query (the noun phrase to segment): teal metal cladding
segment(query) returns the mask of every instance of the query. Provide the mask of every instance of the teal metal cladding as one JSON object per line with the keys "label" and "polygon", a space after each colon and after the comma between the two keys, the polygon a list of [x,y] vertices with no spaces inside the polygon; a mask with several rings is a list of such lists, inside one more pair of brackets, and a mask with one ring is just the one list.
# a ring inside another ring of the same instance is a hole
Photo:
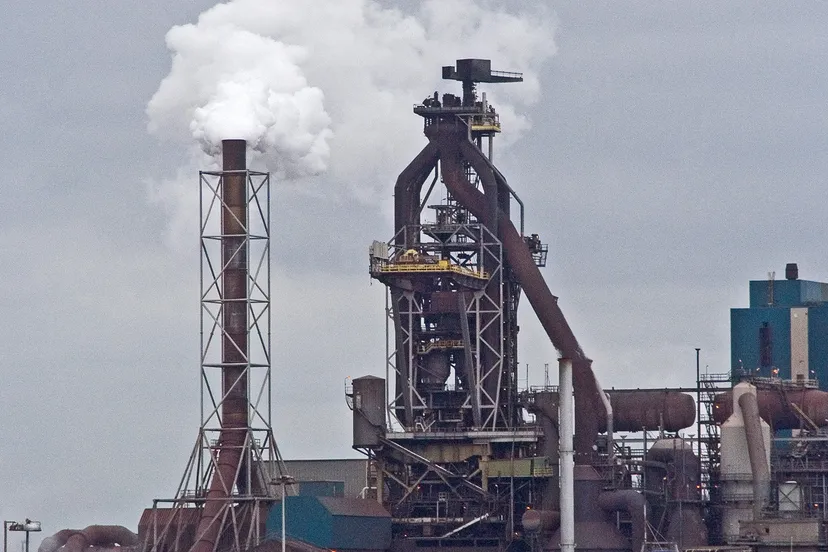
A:
{"label": "teal metal cladding", "polygon": [[[337,551],[356,550],[385,550],[391,545],[391,517],[377,502],[370,500],[330,497],[302,496],[287,496],[286,501],[286,533],[289,538],[300,540],[319,547]],[[278,539],[281,534],[281,502],[273,506],[268,516],[266,527],[268,537]]]}
{"label": "teal metal cladding", "polygon": [[806,343],[807,366],[799,366],[799,373],[808,379],[817,380],[821,389],[828,390],[828,283],[803,280],[762,280],[750,282],[750,308],[731,308],[731,373],[734,380],[752,376],[773,377],[792,379],[792,309],[807,309],[807,335],[802,334],[799,347]]}

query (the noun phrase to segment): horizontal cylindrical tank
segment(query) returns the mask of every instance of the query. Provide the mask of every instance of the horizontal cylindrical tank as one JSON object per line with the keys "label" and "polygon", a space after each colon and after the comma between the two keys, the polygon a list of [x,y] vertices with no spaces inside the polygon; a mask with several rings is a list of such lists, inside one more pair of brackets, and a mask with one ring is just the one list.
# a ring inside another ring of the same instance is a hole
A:
{"label": "horizontal cylindrical tank", "polygon": [[[756,391],[760,416],[775,430],[800,428],[802,422],[791,404],[795,404],[809,419],[819,426],[828,426],[828,392],[807,388],[795,389],[787,388],[771,389],[763,388]],[[732,391],[718,394],[714,399],[713,418],[716,423],[721,424],[725,422],[733,412]]]}
{"label": "horizontal cylindrical tank", "polygon": [[353,447],[375,447],[380,445],[380,438],[383,436],[386,424],[386,407],[385,380],[374,376],[365,376],[353,380]]}
{"label": "horizontal cylindrical tank", "polygon": [[[673,391],[659,390],[609,390],[614,419],[613,423],[615,431],[639,431],[643,428],[650,430],[656,430],[660,428],[666,431],[674,432],[691,426],[695,421],[695,403],[692,397],[687,394]],[[606,429],[606,421],[602,419],[601,426],[602,431]]]}

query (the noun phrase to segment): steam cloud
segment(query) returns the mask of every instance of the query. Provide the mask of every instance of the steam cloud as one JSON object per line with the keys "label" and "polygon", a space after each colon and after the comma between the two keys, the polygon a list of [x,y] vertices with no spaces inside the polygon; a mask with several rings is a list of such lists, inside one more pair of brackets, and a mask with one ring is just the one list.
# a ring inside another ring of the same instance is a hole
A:
{"label": "steam cloud", "polygon": [[[188,144],[198,143],[205,153],[215,153],[221,138],[245,138],[261,156],[256,162],[283,177],[300,179],[299,193],[314,193],[323,187],[327,196],[346,193],[370,204],[388,199],[397,174],[423,146],[422,121],[411,113],[411,107],[435,90],[459,93],[459,85],[440,80],[440,67],[465,57],[490,58],[495,69],[524,71],[524,84],[487,87],[489,99],[500,112],[504,130],[499,149],[518,138],[531,124],[522,113],[539,98],[540,84],[536,75],[540,65],[554,53],[554,19],[540,0],[523,2],[518,13],[488,0],[428,0],[418,3],[387,0],[284,0],[231,0],[203,12],[196,23],[171,28],[166,40],[173,57],[172,68],[147,106],[150,132]],[[152,194],[166,203],[193,193],[162,189],[159,183]],[[407,13],[391,6],[392,2],[416,7]],[[203,160],[191,154],[191,167],[204,168]],[[328,175],[310,180],[301,177],[324,172],[329,165]],[[193,209],[181,204],[169,208],[174,212]]]}
{"label": "steam cloud", "polygon": [[158,130],[165,126],[181,126],[180,113],[190,119],[187,127],[206,153],[213,154],[219,151],[221,140],[231,138],[246,139],[253,149],[272,156],[279,169],[290,175],[314,174],[325,170],[329,156],[330,120],[323,106],[323,94],[320,89],[309,86],[298,64],[305,57],[302,48],[288,46],[273,39],[250,31],[230,22],[220,22],[208,17],[202,17],[197,24],[174,27],[167,35],[167,45],[174,53],[172,70],[149,103],[150,130]]}

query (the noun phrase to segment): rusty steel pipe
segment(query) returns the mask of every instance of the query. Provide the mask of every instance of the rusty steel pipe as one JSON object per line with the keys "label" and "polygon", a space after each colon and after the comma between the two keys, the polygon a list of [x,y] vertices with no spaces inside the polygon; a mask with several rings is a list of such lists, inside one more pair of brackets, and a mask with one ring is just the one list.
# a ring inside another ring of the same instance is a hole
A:
{"label": "rusty steel pipe", "polygon": [[91,525],[82,530],[67,529],[59,531],[53,535],[44,539],[38,548],[38,552],[54,552],[61,548],[66,552],[83,552],[91,546],[106,548],[113,548],[117,545],[121,548],[134,547],[140,543],[138,535],[123,526],[111,525]]}
{"label": "rusty steel pipe", "polygon": [[213,475],[197,528],[193,552],[213,552],[219,538],[220,514],[224,504],[221,499],[230,497],[243,461],[242,452],[247,435],[248,423],[248,318],[247,283],[248,277],[247,252],[248,234],[247,205],[246,142],[242,140],[223,140],[222,145],[223,167],[221,198],[222,202],[221,219],[222,274],[221,278],[222,298],[222,379],[221,430],[219,436],[216,469]]}
{"label": "rusty steel pipe", "polygon": [[[438,157],[438,151],[435,143],[429,142],[423,149],[400,174],[397,179],[394,192],[395,202],[395,233],[409,225],[419,224],[419,210],[420,196],[424,182],[436,165]],[[407,248],[414,244],[407,242],[405,234],[397,236],[395,243],[397,246]]]}
{"label": "rusty steel pipe", "polygon": [[[394,192],[395,202],[395,245],[405,250],[416,245],[413,240],[404,229],[408,226],[419,224],[419,205],[422,188],[428,176],[436,166],[438,155],[436,144],[429,142],[399,175],[396,182]],[[396,359],[399,370],[396,376],[396,389],[404,389],[409,383],[410,366],[399,338],[400,332],[394,331],[398,341]],[[396,415],[404,425],[409,426],[414,423],[412,405],[408,393],[402,393],[403,408],[396,408]],[[395,323],[400,319],[400,302],[404,300],[401,291],[391,288],[391,306]]]}
{"label": "rusty steel pipe", "polygon": [[[509,265],[527,297],[550,340],[562,356],[571,359],[573,364],[573,380],[575,391],[575,412],[577,423],[575,439],[576,457],[587,458],[592,454],[592,446],[597,435],[600,419],[605,417],[604,407],[599,397],[590,359],[585,356],[557,303],[557,298],[550,291],[522,238],[509,218],[500,214],[497,232],[501,240]],[[438,141],[443,171],[443,181],[450,193],[480,220],[489,225],[489,203],[483,193],[473,187],[463,173],[461,158],[471,163],[473,167],[490,164],[476,147],[466,139],[464,133],[452,127],[427,128],[429,138]]]}

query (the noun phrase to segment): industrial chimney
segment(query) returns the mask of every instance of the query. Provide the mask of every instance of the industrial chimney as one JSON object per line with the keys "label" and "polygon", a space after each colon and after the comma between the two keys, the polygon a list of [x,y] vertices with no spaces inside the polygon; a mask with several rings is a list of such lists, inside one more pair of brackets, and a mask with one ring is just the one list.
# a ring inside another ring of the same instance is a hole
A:
{"label": "industrial chimney", "polygon": [[789,280],[798,280],[798,267],[797,263],[787,263],[785,271],[786,279]]}
{"label": "industrial chimney", "polygon": [[270,173],[248,170],[246,160],[246,141],[225,139],[222,143],[222,171],[200,171],[201,329],[201,425],[198,438],[176,495],[173,499],[156,499],[154,508],[146,510],[139,525],[139,536],[146,552],[239,552],[259,545],[264,535],[264,521],[261,514],[271,506],[278,494],[272,483],[286,473],[271,430],[270,271]]}

